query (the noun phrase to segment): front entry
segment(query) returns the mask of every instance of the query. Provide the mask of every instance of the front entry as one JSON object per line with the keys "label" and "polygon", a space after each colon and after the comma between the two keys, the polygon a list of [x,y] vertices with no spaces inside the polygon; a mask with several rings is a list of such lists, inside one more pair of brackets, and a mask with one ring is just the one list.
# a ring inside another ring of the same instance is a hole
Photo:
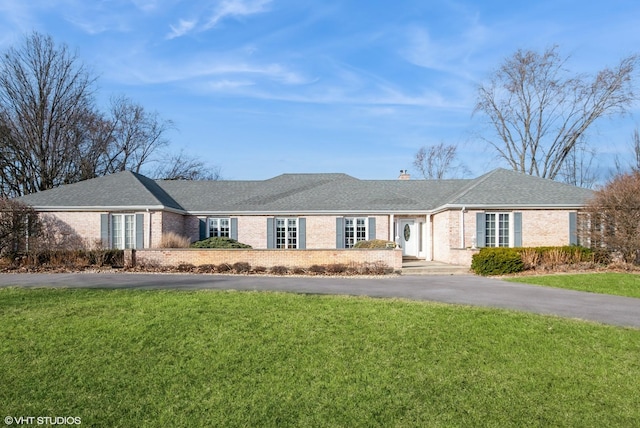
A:
{"label": "front entry", "polygon": [[415,220],[400,220],[398,233],[399,235],[399,243],[402,248],[403,253],[403,257],[418,257],[418,243],[419,239],[417,231],[417,225]]}

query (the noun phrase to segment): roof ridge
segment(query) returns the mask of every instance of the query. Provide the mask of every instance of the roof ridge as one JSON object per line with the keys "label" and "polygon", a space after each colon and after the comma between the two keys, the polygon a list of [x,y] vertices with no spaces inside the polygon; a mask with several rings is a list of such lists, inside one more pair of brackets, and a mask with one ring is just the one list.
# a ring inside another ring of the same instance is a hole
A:
{"label": "roof ridge", "polygon": [[[453,193],[451,197],[443,198],[446,203],[451,203],[451,202],[461,198],[470,192],[475,188],[487,180],[492,176],[496,174],[499,171],[504,169],[502,168],[497,168],[474,179],[473,178],[469,185],[465,187],[457,193]],[[445,203],[441,204],[444,205]]]}
{"label": "roof ridge", "polygon": [[[135,179],[143,186],[145,190],[149,192],[154,199],[161,205],[173,208],[184,209],[158,182],[158,180],[153,179],[139,173],[132,171],[127,171],[132,174]],[[171,205],[168,206],[167,201]]]}

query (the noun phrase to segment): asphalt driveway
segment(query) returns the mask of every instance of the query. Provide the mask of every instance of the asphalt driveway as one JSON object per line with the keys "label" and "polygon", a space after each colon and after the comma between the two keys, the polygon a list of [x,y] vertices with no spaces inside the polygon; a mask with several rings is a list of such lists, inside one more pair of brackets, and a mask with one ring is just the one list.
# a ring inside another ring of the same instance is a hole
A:
{"label": "asphalt driveway", "polygon": [[278,291],[317,294],[349,295],[388,298],[400,298],[510,309],[593,321],[614,325],[640,328],[640,299],[614,296],[504,282],[500,280],[467,275],[441,276],[406,276],[371,278],[297,277],[246,276],[238,275],[149,274],[131,273],[70,273],[66,274],[0,274],[0,286],[91,288],[109,288],[195,290],[201,289]]}

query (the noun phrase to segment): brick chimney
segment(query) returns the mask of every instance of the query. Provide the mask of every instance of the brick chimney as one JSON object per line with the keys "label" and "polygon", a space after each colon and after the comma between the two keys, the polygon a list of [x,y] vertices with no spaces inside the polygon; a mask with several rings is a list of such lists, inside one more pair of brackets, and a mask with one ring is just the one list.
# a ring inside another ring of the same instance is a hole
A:
{"label": "brick chimney", "polygon": [[408,170],[400,170],[400,174],[398,178],[400,180],[410,180],[410,175],[408,172]]}

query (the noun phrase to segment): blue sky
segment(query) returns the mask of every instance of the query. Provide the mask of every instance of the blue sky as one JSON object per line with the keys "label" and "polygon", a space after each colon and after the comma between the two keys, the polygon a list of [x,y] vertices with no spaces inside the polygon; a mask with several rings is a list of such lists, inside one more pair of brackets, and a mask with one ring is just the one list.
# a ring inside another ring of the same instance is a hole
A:
{"label": "blue sky", "polygon": [[[265,179],[286,172],[344,172],[363,179],[395,179],[400,169],[412,169],[413,154],[424,144],[458,144],[461,158],[474,176],[503,165],[476,135],[482,124],[479,117],[472,116],[477,88],[504,59],[520,48],[541,51],[557,43],[562,55],[570,55],[568,66],[575,72],[592,73],[640,50],[640,3],[635,0],[585,1],[552,0],[521,2],[512,1],[338,0],[309,1],[304,0],[1,0],[0,5],[0,50],[22,42],[24,35],[36,30],[76,50],[79,58],[99,76],[98,102],[106,104],[110,96],[124,94],[175,123],[177,128],[168,134],[173,150],[182,150],[212,165],[219,165],[225,179]],[[615,153],[623,153],[640,118],[638,104],[625,119],[601,121],[589,136],[597,147],[600,166],[608,169]]]}

